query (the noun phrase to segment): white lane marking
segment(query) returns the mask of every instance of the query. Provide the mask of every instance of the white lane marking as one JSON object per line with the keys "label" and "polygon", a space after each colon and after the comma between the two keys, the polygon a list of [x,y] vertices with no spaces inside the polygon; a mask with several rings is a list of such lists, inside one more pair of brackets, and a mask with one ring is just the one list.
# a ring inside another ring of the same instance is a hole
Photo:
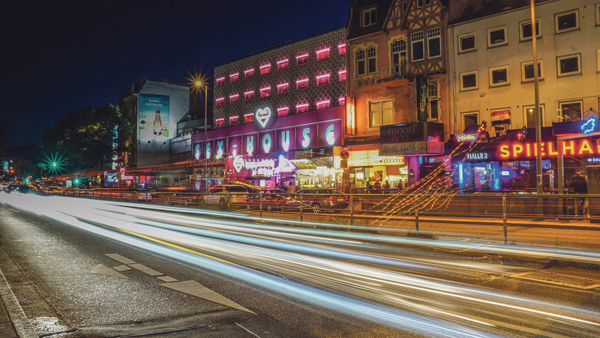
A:
{"label": "white lane marking", "polygon": [[141,264],[130,264],[129,266],[133,268],[143,272],[151,276],[160,276],[164,274],[162,273],[145,266]]}
{"label": "white lane marking", "polygon": [[104,275],[108,276],[122,278],[127,279],[129,278],[116,271],[110,268],[100,264],[101,265],[96,266],[91,272],[95,274]]}
{"label": "white lane marking", "polygon": [[162,286],[181,292],[185,293],[217,303],[233,308],[255,314],[257,314],[242,306],[223,296],[193,280],[188,281],[184,281],[171,283],[159,284]]}
{"label": "white lane marking", "polygon": [[18,337],[23,338],[39,338],[33,326],[24,313],[22,308],[11,289],[1,270],[0,271],[0,300],[4,307],[17,333]]}
{"label": "white lane marking", "polygon": [[136,262],[132,260],[118,254],[106,254],[104,255],[115,260],[123,264],[135,264]]}
{"label": "white lane marking", "polygon": [[159,279],[165,282],[169,283],[173,282],[177,282],[178,280],[172,277],[168,276],[163,276],[159,277],[156,277]]}
{"label": "white lane marking", "polygon": [[244,327],[240,324],[236,322],[233,322],[237,325],[249,333],[258,338],[262,338],[261,337],[252,332],[246,328]]}
{"label": "white lane marking", "polygon": [[118,271],[127,271],[132,269],[129,266],[125,265],[121,265],[113,268]]}

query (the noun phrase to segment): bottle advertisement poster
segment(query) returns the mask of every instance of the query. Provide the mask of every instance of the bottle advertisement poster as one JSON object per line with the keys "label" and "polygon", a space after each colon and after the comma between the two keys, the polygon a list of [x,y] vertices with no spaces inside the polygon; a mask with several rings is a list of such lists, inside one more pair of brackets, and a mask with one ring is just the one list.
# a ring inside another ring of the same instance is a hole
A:
{"label": "bottle advertisement poster", "polygon": [[[158,153],[166,152],[168,157],[169,142],[167,141],[172,137],[169,128],[169,96],[164,96],[139,94],[137,133],[138,153],[141,155],[145,153],[155,158],[151,159],[147,157],[146,161],[142,156],[138,156],[138,162],[149,164],[156,162],[160,162],[159,157],[162,157]],[[154,152],[154,156],[149,154]]]}

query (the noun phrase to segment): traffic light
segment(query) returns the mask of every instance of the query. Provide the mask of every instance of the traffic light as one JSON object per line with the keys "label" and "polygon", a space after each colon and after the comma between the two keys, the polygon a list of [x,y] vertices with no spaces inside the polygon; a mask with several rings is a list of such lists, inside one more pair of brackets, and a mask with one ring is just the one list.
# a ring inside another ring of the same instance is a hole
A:
{"label": "traffic light", "polygon": [[52,162],[52,167],[55,168],[57,167],[57,162],[53,161],[55,162]]}
{"label": "traffic light", "polygon": [[517,137],[518,140],[521,141],[521,142],[526,140],[528,132],[528,130],[527,126],[523,126],[523,128],[518,132]]}
{"label": "traffic light", "polygon": [[79,184],[79,180],[80,179],[76,178],[75,177],[74,182],[77,186]]}

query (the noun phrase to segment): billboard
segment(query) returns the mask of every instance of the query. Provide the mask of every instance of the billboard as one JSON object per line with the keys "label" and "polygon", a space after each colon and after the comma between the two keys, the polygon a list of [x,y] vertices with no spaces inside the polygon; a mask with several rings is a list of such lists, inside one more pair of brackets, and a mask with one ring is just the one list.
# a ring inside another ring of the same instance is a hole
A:
{"label": "billboard", "polygon": [[169,114],[169,96],[164,96],[141,94],[139,95],[138,116],[137,123],[138,165],[147,165],[160,163],[168,160],[169,140],[171,137]]}

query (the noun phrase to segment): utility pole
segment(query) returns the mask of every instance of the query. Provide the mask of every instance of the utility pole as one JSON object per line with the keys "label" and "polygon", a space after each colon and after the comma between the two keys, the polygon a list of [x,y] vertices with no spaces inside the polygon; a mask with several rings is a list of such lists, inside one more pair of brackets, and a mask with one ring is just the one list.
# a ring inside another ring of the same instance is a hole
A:
{"label": "utility pole", "polygon": [[[537,152],[536,153],[536,183],[537,189],[536,189],[538,197],[540,198],[543,193],[543,174],[542,169],[541,146],[542,142],[541,137],[542,121],[543,117],[541,115],[539,99],[539,82],[537,50],[537,31],[536,26],[535,5],[534,0],[531,0],[531,16],[533,59],[534,84],[535,100],[535,117],[536,139]],[[538,215],[542,210],[542,199],[538,198]]]}

